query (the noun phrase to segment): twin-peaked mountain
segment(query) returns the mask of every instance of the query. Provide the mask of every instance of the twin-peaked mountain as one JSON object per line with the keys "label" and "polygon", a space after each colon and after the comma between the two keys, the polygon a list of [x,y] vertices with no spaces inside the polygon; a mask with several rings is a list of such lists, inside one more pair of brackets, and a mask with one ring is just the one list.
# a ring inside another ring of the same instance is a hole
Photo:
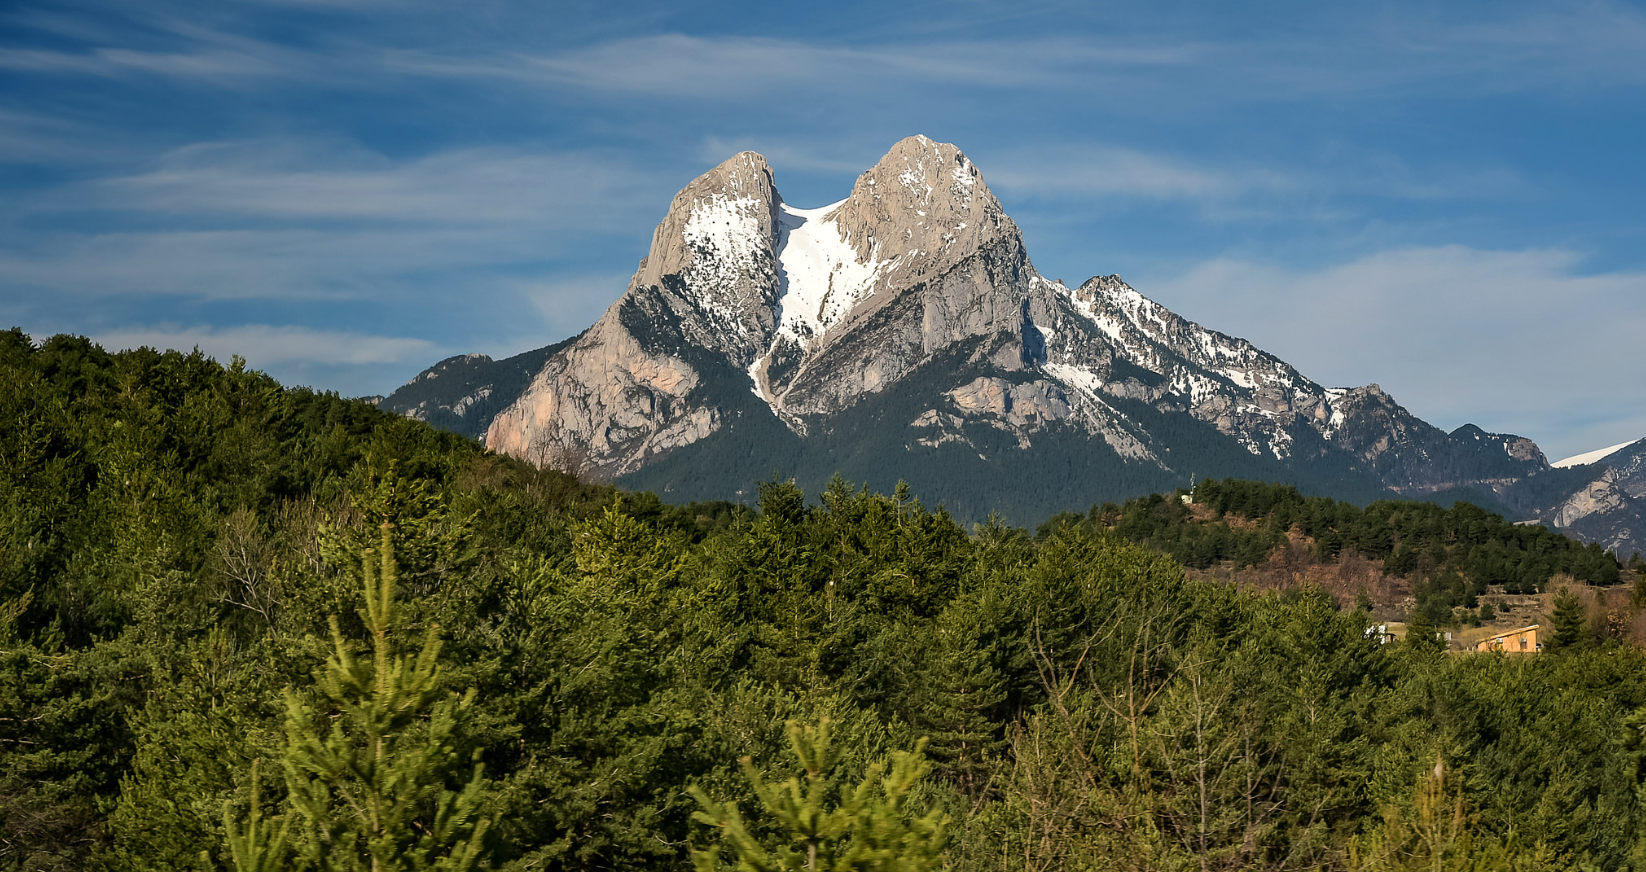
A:
{"label": "twin-peaked mountain", "polygon": [[918,135],[897,143],[837,204],[812,210],[785,203],[763,156],[744,151],[695,180],[674,198],[626,292],[590,329],[564,343],[501,362],[473,355],[441,362],[385,401],[385,407],[483,438],[493,449],[685,499],[734,498],[773,473],[797,477],[813,491],[835,473],[882,488],[904,479],[922,496],[973,520],[996,510],[1015,520],[1185,483],[1194,475],[1289,481],[1351,499],[1475,489],[1499,491],[1548,467],[1530,440],[1464,428],[1449,435],[1412,416],[1376,386],[1326,389],[1246,341],[1203,328],[1146,298],[1116,276],[1097,276],[1073,288],[1038,275],[1016,226],[964,153]]}

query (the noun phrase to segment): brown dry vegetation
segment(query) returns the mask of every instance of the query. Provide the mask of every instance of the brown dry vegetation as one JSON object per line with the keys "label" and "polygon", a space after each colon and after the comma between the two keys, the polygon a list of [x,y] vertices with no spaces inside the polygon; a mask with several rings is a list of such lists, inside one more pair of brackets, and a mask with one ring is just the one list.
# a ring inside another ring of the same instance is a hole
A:
{"label": "brown dry vegetation", "polygon": [[[1229,564],[1203,570],[1187,569],[1189,578],[1220,581],[1253,590],[1281,590],[1299,587],[1314,587],[1331,594],[1340,604],[1352,605],[1363,591],[1372,600],[1374,618],[1380,620],[1402,619],[1411,605],[1411,584],[1406,578],[1383,573],[1383,561],[1369,559],[1348,548],[1341,552],[1335,562],[1324,562],[1319,558],[1312,539],[1293,530],[1288,536],[1286,544],[1272,553],[1264,563],[1248,568],[1237,568]],[[1227,518],[1232,528],[1239,524],[1256,526],[1232,515]]]}
{"label": "brown dry vegetation", "polygon": [[[1203,570],[1186,568],[1188,578],[1228,583],[1248,590],[1274,591],[1308,587],[1328,592],[1342,607],[1353,607],[1363,592],[1370,601],[1373,622],[1404,622],[1415,605],[1409,578],[1384,573],[1382,560],[1370,559],[1348,548],[1334,561],[1321,561],[1313,539],[1294,529],[1288,533],[1286,545],[1275,550],[1264,563],[1240,569],[1229,562]],[[1492,605],[1493,617],[1472,627],[1474,612],[1456,633],[1457,644],[1465,647],[1499,632],[1538,623],[1547,624],[1554,610],[1553,599],[1562,588],[1570,589],[1583,600],[1593,634],[1646,647],[1646,572],[1632,575],[1625,571],[1624,584],[1609,588],[1594,588],[1563,574],[1552,577],[1543,593],[1507,594],[1500,585],[1490,585],[1479,602]],[[1230,513],[1221,519],[1233,529],[1254,529],[1259,524]],[[1197,521],[1218,520],[1209,508],[1197,505],[1190,508]]]}

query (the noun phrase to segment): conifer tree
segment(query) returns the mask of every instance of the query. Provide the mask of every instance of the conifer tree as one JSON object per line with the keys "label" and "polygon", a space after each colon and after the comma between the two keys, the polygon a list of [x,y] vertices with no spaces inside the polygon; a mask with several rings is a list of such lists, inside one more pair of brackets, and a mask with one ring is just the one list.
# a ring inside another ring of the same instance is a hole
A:
{"label": "conifer tree", "polygon": [[791,748],[803,772],[779,785],[768,784],[746,756],[741,766],[765,813],[773,818],[783,843],[770,850],[752,834],[733,802],[716,803],[695,786],[690,792],[703,808],[693,818],[721,829],[722,845],[692,853],[697,872],[719,872],[728,868],[719,855],[729,845],[736,858],[732,867],[739,872],[922,872],[941,868],[948,820],[937,810],[915,819],[906,805],[911,793],[930,768],[923,755],[926,739],[921,739],[912,752],[892,752],[889,770],[883,762],[872,765],[859,786],[835,796],[828,776],[839,756],[829,743],[829,722],[826,718],[815,728],[804,728],[791,720],[787,725]]}
{"label": "conifer tree", "polygon": [[915,700],[914,722],[932,736],[931,756],[935,758],[942,776],[969,796],[978,796],[986,782],[991,758],[998,757],[1005,744],[996,727],[999,706],[1006,697],[1005,679],[992,663],[988,646],[977,638],[975,628],[980,623],[975,604],[967,603],[951,607],[938,617],[928,656],[929,668],[922,676]]}
{"label": "conifer tree", "polygon": [[[416,653],[397,652],[394,638],[396,566],[390,523],[383,523],[380,552],[367,551],[362,562],[365,606],[360,612],[372,640],[372,657],[359,658],[333,618],[334,653],[315,678],[327,705],[321,712],[294,692],[288,692],[284,769],[289,811],[279,819],[262,819],[254,774],[252,812],[243,828],[227,822],[231,860],[238,872],[261,872],[282,868],[339,872],[413,872],[420,869],[459,872],[485,868],[483,843],[491,822],[481,815],[488,788],[479,763],[462,754],[462,723],[472,710],[474,691],[457,699],[442,688],[437,628],[431,627]],[[331,728],[323,734],[315,725],[325,716]]]}
{"label": "conifer tree", "polygon": [[237,872],[277,872],[286,865],[291,822],[289,817],[264,818],[261,802],[260,761],[255,761],[251,771],[251,804],[244,825],[237,823],[232,804],[225,804],[224,823],[230,860]]}
{"label": "conifer tree", "polygon": [[1412,612],[1408,623],[1405,644],[1415,651],[1437,652],[1445,650],[1445,644],[1425,610],[1421,608],[1415,608]]}
{"label": "conifer tree", "polygon": [[1568,588],[1562,587],[1554,601],[1555,610],[1552,618],[1553,632],[1548,647],[1551,651],[1575,650],[1586,646],[1590,640],[1586,617],[1581,599]]}
{"label": "conifer tree", "polygon": [[1392,806],[1384,808],[1382,825],[1349,841],[1346,864],[1350,872],[1545,872],[1572,867],[1544,844],[1519,845],[1513,834],[1502,840],[1481,836],[1478,818],[1471,813],[1461,790],[1447,787],[1448,767],[1438,756],[1432,770],[1420,778],[1408,800],[1408,807]]}

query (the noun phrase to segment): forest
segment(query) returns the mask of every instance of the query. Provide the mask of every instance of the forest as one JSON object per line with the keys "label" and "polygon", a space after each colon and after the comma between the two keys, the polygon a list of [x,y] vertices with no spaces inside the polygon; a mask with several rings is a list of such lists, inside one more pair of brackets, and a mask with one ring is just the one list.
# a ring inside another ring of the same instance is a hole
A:
{"label": "forest", "polygon": [[240,362],[149,350],[114,353],[66,335],[37,343],[13,329],[0,345],[0,869],[1167,870],[1646,869],[1646,650],[1581,623],[1564,625],[1539,655],[1449,652],[1432,631],[1385,645],[1363,603],[1308,584],[1265,590],[1198,577],[1199,569],[1256,565],[1295,540],[1327,562],[1360,553],[1431,602],[1487,586],[1604,588],[1643,583],[1639,565],[1467,506],[1387,501],[1360,508],[1270,485],[1225,481],[1055,517],[1031,531],[996,520],[966,527],[902,487],[880,494],[838,479],[812,495],[778,477],[759,484],[757,504],[673,504],[488,453],[474,442],[336,395],[286,388]]}

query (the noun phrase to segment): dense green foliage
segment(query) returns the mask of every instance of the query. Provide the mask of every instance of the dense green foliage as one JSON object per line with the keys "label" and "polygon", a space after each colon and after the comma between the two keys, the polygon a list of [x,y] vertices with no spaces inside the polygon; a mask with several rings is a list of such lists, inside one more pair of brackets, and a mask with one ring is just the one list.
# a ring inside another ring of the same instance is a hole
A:
{"label": "dense green foliage", "polygon": [[[332,396],[282,389],[264,376],[188,354],[106,353],[65,337],[36,348],[14,331],[0,350],[0,869],[171,869],[195,867],[203,851],[227,869],[250,833],[297,849],[323,825],[358,834],[342,794],[372,782],[359,773],[302,779],[364,746],[378,672],[347,659],[357,650],[402,667],[417,700],[395,741],[408,755],[394,772],[425,771],[401,820],[433,821],[448,800],[491,822],[474,857],[479,868],[687,870],[720,836],[693,813],[737,811],[748,842],[775,857],[794,843],[779,786],[795,772],[788,724],[830,722],[829,767],[813,760],[822,815],[869,783],[862,808],[919,836],[947,818],[945,860],[954,869],[1404,868],[1407,859],[1439,857],[1453,868],[1644,868],[1646,654],[1616,643],[1575,645],[1554,657],[1450,656],[1417,644],[1381,645],[1366,636],[1365,617],[1307,588],[1263,596],[1187,578],[1175,560],[1127,541],[1123,524],[1058,524],[1036,537],[996,522],[967,530],[900,490],[883,496],[836,481],[811,501],[784,481],[760,486],[758,511],[721,503],[676,508],[486,455],[471,442]],[[1508,542],[1458,507],[1410,525],[1384,513],[1390,553],[1415,541],[1439,564]],[[391,623],[361,614],[361,578],[383,550],[397,556],[399,594]],[[1320,522],[1356,549],[1372,509]],[[898,755],[924,738],[930,774]],[[1433,524],[1445,553],[1431,553],[1421,532]]]}
{"label": "dense green foliage", "polygon": [[779,785],[769,784],[747,757],[742,761],[744,773],[764,813],[776,820],[782,831],[776,851],[769,850],[750,832],[734,802],[716,802],[694,787],[691,794],[703,808],[694,818],[722,831],[723,844],[692,853],[697,872],[722,872],[722,848],[731,847],[736,872],[801,872],[805,870],[832,870],[868,872],[932,872],[941,868],[947,820],[938,810],[916,817],[905,807],[913,791],[930,769],[922,754],[925,739],[914,750],[893,752],[889,768],[882,763],[873,764],[857,787],[848,790],[830,778],[839,754],[829,741],[829,721],[826,717],[815,727],[787,724],[791,749],[802,772]]}

